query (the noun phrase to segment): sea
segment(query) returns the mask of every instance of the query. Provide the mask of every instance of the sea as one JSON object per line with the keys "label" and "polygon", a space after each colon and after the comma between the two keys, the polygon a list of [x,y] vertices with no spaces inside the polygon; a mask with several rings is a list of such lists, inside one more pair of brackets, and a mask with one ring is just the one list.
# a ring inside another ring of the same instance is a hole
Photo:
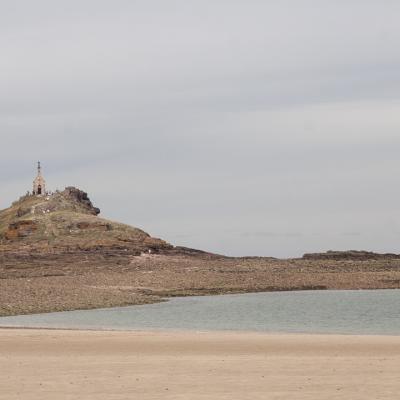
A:
{"label": "sea", "polygon": [[241,294],[171,298],[164,302],[153,304],[102,309],[61,312],[5,317],[0,317],[0,327],[64,328],[70,329],[117,330],[179,330],[202,331],[248,331],[278,333],[310,333],[376,335],[400,335],[400,290],[318,290],[314,291],[296,291]]}

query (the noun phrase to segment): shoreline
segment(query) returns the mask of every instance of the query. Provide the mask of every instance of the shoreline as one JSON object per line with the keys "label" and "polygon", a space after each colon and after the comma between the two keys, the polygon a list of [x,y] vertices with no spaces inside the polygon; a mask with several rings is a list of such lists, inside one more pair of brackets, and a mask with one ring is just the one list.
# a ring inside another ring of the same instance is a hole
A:
{"label": "shoreline", "polygon": [[265,258],[211,258],[204,256],[182,255],[164,255],[138,256],[122,251],[110,254],[100,251],[95,252],[76,252],[67,255],[59,254],[40,254],[28,258],[16,255],[4,254],[0,255],[0,315],[4,316],[85,309],[94,309],[155,303],[174,297],[310,290],[400,289],[400,259],[337,260],[301,259],[282,260]]}
{"label": "shoreline", "polygon": [[228,332],[110,331],[80,331],[21,329],[0,329],[0,368],[3,372],[0,376],[0,399],[14,400],[22,398],[29,400],[41,400],[77,398],[81,399],[118,400],[133,398],[144,400],[188,398],[192,400],[213,399],[256,400],[296,398],[300,400],[341,399],[363,400],[371,398],[395,399],[400,389],[398,366],[400,362],[400,336],[382,336],[290,334],[274,334],[254,332]]}
{"label": "shoreline", "polygon": [[386,338],[390,337],[395,338],[400,338],[400,333],[396,334],[390,333],[386,334],[378,333],[364,333],[326,332],[312,332],[302,331],[296,332],[278,331],[244,330],[232,330],[228,329],[224,330],[218,330],[184,329],[162,328],[158,329],[154,328],[144,328],[118,329],[106,328],[102,329],[97,327],[93,328],[60,327],[20,326],[0,326],[0,332],[13,330],[18,331],[51,331],[80,332],[115,333],[121,333],[168,334],[215,334],[230,335],[228,334],[271,336],[327,336],[350,337],[379,337]]}
{"label": "shoreline", "polygon": [[393,291],[400,290],[400,287],[387,287],[385,288],[374,287],[370,288],[335,288],[301,289],[297,288],[293,289],[289,289],[265,290],[267,291],[259,290],[253,290],[237,292],[203,293],[201,294],[171,295],[154,299],[150,302],[136,303],[119,305],[101,306],[90,308],[56,309],[48,311],[17,314],[1,314],[0,310],[0,318],[15,317],[33,315],[42,315],[47,314],[80,311],[109,310],[115,308],[121,308],[146,306],[154,304],[166,303],[173,299],[200,297],[214,297],[235,295],[258,294],[274,293],[313,292],[323,292],[342,291],[346,292],[379,291],[377,290]]}

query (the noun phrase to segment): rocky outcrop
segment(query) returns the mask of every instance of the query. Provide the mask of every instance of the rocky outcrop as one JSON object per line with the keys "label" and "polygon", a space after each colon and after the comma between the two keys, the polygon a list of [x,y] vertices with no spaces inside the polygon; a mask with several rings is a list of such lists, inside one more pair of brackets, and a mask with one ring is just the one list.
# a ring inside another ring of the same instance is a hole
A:
{"label": "rocky outcrop", "polygon": [[61,194],[65,197],[70,199],[73,201],[78,203],[88,210],[87,211],[91,214],[96,215],[100,214],[100,209],[93,206],[93,205],[89,198],[87,193],[74,187],[67,187]]}
{"label": "rocky outcrop", "polygon": [[81,222],[78,222],[75,227],[71,227],[71,228],[75,228],[81,230],[88,230],[90,229],[102,231],[107,231],[112,230],[112,225],[113,224],[102,221],[98,221],[92,222],[85,221]]}
{"label": "rocky outcrop", "polygon": [[33,234],[38,229],[38,225],[35,221],[27,220],[23,220],[13,223],[9,224],[8,228],[4,235],[7,240],[15,240],[28,237],[29,236]]}
{"label": "rocky outcrop", "polygon": [[391,259],[400,259],[400,255],[391,253],[381,254],[372,252],[364,251],[359,251],[351,250],[349,251],[330,251],[323,253],[312,253],[304,254],[302,258],[306,260],[338,260],[368,260]]}

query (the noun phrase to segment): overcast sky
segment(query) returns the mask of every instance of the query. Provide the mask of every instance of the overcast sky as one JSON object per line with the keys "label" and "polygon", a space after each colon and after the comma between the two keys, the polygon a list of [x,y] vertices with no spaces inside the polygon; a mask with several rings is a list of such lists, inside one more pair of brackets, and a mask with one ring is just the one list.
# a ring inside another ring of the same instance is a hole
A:
{"label": "overcast sky", "polygon": [[49,190],[74,185],[86,190],[104,217],[134,225],[173,243],[231,255],[300,256],[305,252],[339,249],[360,249],[400,252],[400,4],[399,0],[123,0],[0,0],[0,186],[0,208],[4,208],[31,187],[37,159],[42,161]]}

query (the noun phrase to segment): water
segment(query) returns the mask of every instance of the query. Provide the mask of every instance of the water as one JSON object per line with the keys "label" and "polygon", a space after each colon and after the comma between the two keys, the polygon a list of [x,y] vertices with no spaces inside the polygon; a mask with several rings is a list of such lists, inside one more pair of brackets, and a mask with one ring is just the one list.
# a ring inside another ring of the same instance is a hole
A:
{"label": "water", "polygon": [[361,291],[319,291],[277,292],[233,295],[175,298],[167,302],[148,305],[40,314],[0,318],[0,326],[13,326],[90,329],[135,330],[169,329],[176,330],[227,330],[298,333],[386,334],[400,335],[400,290],[365,290]]}

